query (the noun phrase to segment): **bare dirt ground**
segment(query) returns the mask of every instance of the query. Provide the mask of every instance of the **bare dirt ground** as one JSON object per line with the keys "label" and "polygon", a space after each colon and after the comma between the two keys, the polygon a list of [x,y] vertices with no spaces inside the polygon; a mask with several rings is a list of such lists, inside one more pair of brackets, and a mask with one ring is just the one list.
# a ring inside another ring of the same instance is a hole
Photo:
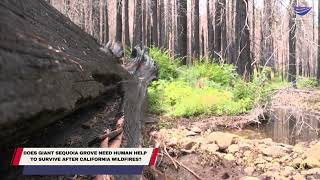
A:
{"label": "bare dirt ground", "polygon": [[[305,179],[320,179],[320,139],[306,142],[298,142],[292,145],[275,142],[265,134],[248,128],[258,122],[252,120],[249,115],[238,116],[234,117],[210,117],[186,118],[173,118],[153,115],[149,115],[147,119],[147,124],[145,130],[145,142],[144,146],[154,147],[155,143],[161,149],[155,169],[149,168],[145,170],[145,175],[146,179],[162,179],[193,180],[238,179],[245,180],[290,179],[294,180]],[[298,90],[277,91],[270,101],[276,106],[289,107],[293,108],[295,112],[308,112],[312,111],[316,116],[319,111],[320,91]]]}

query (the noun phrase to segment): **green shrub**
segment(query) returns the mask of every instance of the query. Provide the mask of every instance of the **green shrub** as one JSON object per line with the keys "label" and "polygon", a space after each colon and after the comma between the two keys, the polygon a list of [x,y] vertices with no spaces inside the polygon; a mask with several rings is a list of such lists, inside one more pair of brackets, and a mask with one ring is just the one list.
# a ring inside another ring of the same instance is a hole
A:
{"label": "green shrub", "polygon": [[173,78],[177,78],[178,76],[178,64],[180,63],[180,59],[178,59],[170,58],[169,54],[167,51],[163,51],[158,48],[154,47],[152,48],[150,48],[150,54],[151,56],[156,62],[159,67],[159,74],[158,78],[160,79],[164,79],[168,80]]}
{"label": "green shrub", "polygon": [[251,99],[247,97],[243,98],[235,98],[233,92],[210,87],[202,88],[197,88],[193,87],[184,81],[178,80],[172,81],[160,80],[153,83],[149,88],[148,98],[149,100],[149,111],[156,113],[163,113],[168,115],[177,116],[194,116],[203,114],[210,115],[234,115],[246,112],[250,109],[252,103]]}
{"label": "green shrub", "polygon": [[297,86],[300,88],[313,88],[318,86],[317,79],[314,77],[298,77],[297,80]]}
{"label": "green shrub", "polygon": [[157,48],[150,48],[151,56],[156,61],[159,66],[159,80],[152,83],[148,90],[148,101],[149,105],[148,110],[153,113],[164,114],[174,116],[186,116],[209,115],[236,115],[247,112],[254,107],[255,102],[264,100],[271,91],[276,87],[280,87],[285,84],[278,78],[273,82],[268,78],[269,68],[260,73],[256,73],[252,82],[246,82],[239,78],[233,65],[219,64],[204,62],[197,63],[190,67],[186,66],[179,66],[180,60],[176,59],[170,58],[167,51],[162,51]]}
{"label": "green shrub", "polygon": [[234,101],[232,92],[226,91],[221,91],[216,89],[210,88],[205,89],[193,89],[193,90],[190,96],[187,96],[174,106],[174,111],[170,112],[171,115],[178,116],[194,116],[203,114],[208,115],[235,115],[241,113],[247,112],[249,106],[247,105],[249,104],[246,100]]}
{"label": "green shrub", "polygon": [[210,87],[224,86],[229,85],[235,80],[236,74],[234,68],[234,66],[230,65],[221,65],[209,63],[205,62],[206,63],[198,63],[194,65],[191,67],[183,67],[179,72],[179,78],[189,83],[194,86],[195,86],[197,82],[201,79],[205,80],[206,85]]}

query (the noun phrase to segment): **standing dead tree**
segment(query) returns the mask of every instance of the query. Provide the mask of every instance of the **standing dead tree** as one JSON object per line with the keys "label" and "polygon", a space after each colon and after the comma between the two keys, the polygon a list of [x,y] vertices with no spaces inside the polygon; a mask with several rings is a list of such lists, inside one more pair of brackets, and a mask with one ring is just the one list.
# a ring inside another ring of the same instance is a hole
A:
{"label": "standing dead tree", "polygon": [[[289,13],[289,57],[288,76],[288,81],[292,83],[295,87],[296,75],[296,14],[292,11],[290,12]],[[297,0],[290,0],[291,9],[295,4],[297,4]]]}
{"label": "standing dead tree", "polygon": [[235,27],[236,47],[237,57],[236,61],[237,69],[238,73],[243,76],[244,80],[250,80],[250,78],[252,71],[250,55],[250,34],[248,24],[248,0],[238,0],[240,1],[236,1],[236,16],[235,21],[236,19]]}
{"label": "standing dead tree", "polygon": [[187,64],[187,52],[188,46],[187,48],[188,38],[188,33],[187,29],[188,25],[187,12],[187,1],[185,0],[178,0],[178,5],[177,9],[178,17],[177,23],[178,41],[178,52],[177,52],[180,57],[182,57],[183,64]]}
{"label": "standing dead tree", "polygon": [[[318,48],[317,63],[317,76],[318,84],[320,84],[320,12],[318,12]],[[320,7],[320,0],[318,0],[318,4]]]}
{"label": "standing dead tree", "polygon": [[262,47],[261,54],[261,64],[263,67],[266,66],[271,67],[274,71],[275,64],[274,55],[274,51],[273,34],[272,36],[273,30],[273,24],[274,20],[273,17],[273,13],[274,9],[273,8],[274,0],[264,0],[263,15],[263,19],[261,23],[262,24],[261,39],[261,49]]}
{"label": "standing dead tree", "polygon": [[198,0],[194,0],[192,1],[193,11],[193,29],[192,27],[193,31],[192,46],[192,56],[195,58],[199,58],[200,52],[200,39],[199,34],[200,30],[199,21],[199,2]]}

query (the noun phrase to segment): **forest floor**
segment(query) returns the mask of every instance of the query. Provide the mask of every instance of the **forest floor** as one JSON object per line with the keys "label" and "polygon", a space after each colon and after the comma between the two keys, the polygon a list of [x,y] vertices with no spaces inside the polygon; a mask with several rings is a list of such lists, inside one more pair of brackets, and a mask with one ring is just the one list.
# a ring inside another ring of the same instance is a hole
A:
{"label": "forest floor", "polygon": [[[320,143],[318,130],[320,129],[320,122],[318,117],[312,117],[317,120],[316,138],[308,141],[298,141],[293,144],[276,142],[265,133],[258,130],[251,130],[258,124],[248,115],[238,116],[190,118],[175,118],[152,115],[149,115],[146,121],[145,136],[145,146],[153,146],[157,143],[161,149],[155,169],[148,169],[144,172],[147,179],[161,179],[194,180],[201,179],[205,180],[224,179],[239,179],[243,180],[266,179],[320,179]],[[298,90],[286,89],[275,92],[270,102],[275,106],[296,107],[295,112],[299,109],[315,114],[319,113],[320,91],[316,90]]]}

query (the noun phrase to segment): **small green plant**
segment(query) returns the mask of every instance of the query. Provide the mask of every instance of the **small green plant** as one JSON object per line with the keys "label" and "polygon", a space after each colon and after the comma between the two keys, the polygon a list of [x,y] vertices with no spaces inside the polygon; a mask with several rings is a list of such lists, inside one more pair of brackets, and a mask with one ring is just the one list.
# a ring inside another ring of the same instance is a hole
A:
{"label": "small green plant", "polygon": [[223,65],[214,64],[206,62],[202,63],[197,63],[190,67],[183,67],[179,73],[179,78],[191,84],[192,85],[196,85],[199,79],[206,80],[206,85],[214,87],[221,86],[229,85],[235,80],[236,76],[234,66],[225,64]]}
{"label": "small green plant", "polygon": [[314,77],[298,77],[297,80],[297,86],[300,88],[313,88],[318,86],[318,83],[316,78]]}
{"label": "small green plant", "polygon": [[167,79],[165,80],[173,79],[178,77],[178,64],[180,63],[180,59],[175,59],[170,57],[168,51],[162,51],[161,49],[154,47],[152,48],[150,48],[150,53],[151,57],[155,60],[159,67],[159,79]]}

